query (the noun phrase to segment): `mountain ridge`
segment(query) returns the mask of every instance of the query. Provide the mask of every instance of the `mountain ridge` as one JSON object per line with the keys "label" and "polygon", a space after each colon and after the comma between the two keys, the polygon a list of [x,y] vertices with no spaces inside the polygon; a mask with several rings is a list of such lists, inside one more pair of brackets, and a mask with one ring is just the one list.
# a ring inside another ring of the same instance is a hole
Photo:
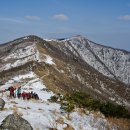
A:
{"label": "mountain ridge", "polygon": [[[97,69],[99,67],[99,69],[103,67],[101,63],[102,59],[100,52],[100,47],[99,51],[95,51],[96,46],[98,49],[98,46],[94,44],[88,42],[88,39],[81,38],[77,37],[71,39],[58,41],[56,40],[44,40],[36,36],[27,36],[14,41],[4,45],[4,50],[2,45],[0,48],[1,51],[0,56],[1,77],[9,78],[13,75],[17,75],[17,73],[25,73],[31,70],[37,74],[44,82],[47,87],[53,91],[57,93],[64,93],[68,92],[70,93],[74,91],[83,91],[91,95],[96,98],[98,98],[103,101],[110,101],[114,103],[120,104],[130,108],[130,95],[129,97],[130,88],[128,84],[122,82],[118,77],[114,78],[110,75],[106,75]],[[84,45],[88,44],[91,50],[91,51]],[[105,67],[103,71],[109,73]],[[95,58],[94,54],[99,57]],[[96,64],[98,67],[94,68]],[[110,51],[112,50],[108,47]],[[100,58],[101,61],[97,59]],[[107,65],[106,63],[105,61],[105,65]],[[106,51],[104,47],[104,50]],[[105,53],[108,54],[110,53]]]}

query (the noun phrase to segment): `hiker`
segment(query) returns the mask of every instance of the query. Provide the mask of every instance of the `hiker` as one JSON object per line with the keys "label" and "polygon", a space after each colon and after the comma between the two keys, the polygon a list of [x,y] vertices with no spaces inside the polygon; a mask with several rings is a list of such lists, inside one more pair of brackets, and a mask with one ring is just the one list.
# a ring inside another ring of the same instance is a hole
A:
{"label": "hiker", "polygon": [[11,98],[14,97],[14,91],[15,89],[12,85],[10,88],[9,86],[10,96]]}
{"label": "hiker", "polygon": [[27,92],[26,97],[28,101],[31,97],[31,94],[29,93],[28,94]]}
{"label": "hiker", "polygon": [[21,85],[18,89],[17,87],[17,97],[20,98],[21,96]]}
{"label": "hiker", "polygon": [[32,90],[31,93],[31,98],[34,98],[34,94]]}
{"label": "hiker", "polygon": [[34,98],[37,100],[39,100],[39,98],[38,94],[34,93]]}
{"label": "hiker", "polygon": [[24,90],[22,94],[23,100],[25,100],[26,96],[26,92]]}

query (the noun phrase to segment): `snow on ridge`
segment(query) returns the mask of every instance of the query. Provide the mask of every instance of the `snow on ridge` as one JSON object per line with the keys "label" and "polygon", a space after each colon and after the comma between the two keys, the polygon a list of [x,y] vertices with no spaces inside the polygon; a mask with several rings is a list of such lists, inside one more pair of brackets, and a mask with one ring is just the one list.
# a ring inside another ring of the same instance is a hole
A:
{"label": "snow on ridge", "polygon": [[106,75],[109,76],[114,77],[109,73],[111,72],[108,72],[102,64],[96,59],[95,58],[95,57],[89,48],[86,47],[86,41],[83,40],[83,37],[81,40],[80,37],[76,38],[75,38],[70,41],[69,40],[69,45],[67,42],[65,45],[68,49],[72,51],[74,55],[75,54],[77,56],[81,55],[79,56],[87,63],[91,66],[98,70],[100,72],[104,74],[108,74]]}
{"label": "snow on ridge", "polygon": [[[5,107],[6,109],[1,112],[0,115],[0,124],[4,118],[8,115],[13,113],[13,109],[16,109],[19,115],[20,113],[24,119],[25,118],[32,126],[34,130],[38,129],[41,130],[49,130],[49,127],[57,127],[57,130],[63,130],[63,127],[66,127],[65,123],[64,125],[55,122],[56,120],[61,119],[66,123],[72,126],[75,130],[79,130],[82,126],[82,130],[96,130],[100,129],[101,130],[105,130],[106,125],[107,127],[107,121],[103,118],[105,117],[98,118],[98,119],[94,117],[95,116],[91,113],[86,115],[84,114],[80,114],[78,110],[76,110],[70,114],[71,120],[69,120],[66,118],[67,114],[60,109],[60,105],[56,103],[52,103],[47,100],[48,98],[49,100],[50,96],[54,95],[51,91],[49,92],[50,91],[41,90],[42,88],[46,88],[46,87],[39,77],[34,73],[33,72],[29,72],[29,73],[18,75],[14,77],[13,77],[9,80],[17,80],[17,82],[26,81],[26,79],[30,79],[26,84],[22,84],[22,91],[26,91],[27,92],[32,91],[36,92],[39,96],[41,100],[36,101],[32,100],[24,100],[16,98],[14,99],[9,99],[5,93],[3,94],[3,98],[5,101],[6,102]],[[8,82],[4,84],[6,85],[1,86],[0,90],[8,87]],[[102,127],[102,123],[104,124]],[[15,106],[14,104],[15,102]]]}
{"label": "snow on ridge", "polygon": [[46,57],[43,61],[47,64],[51,65],[55,64],[54,65],[56,64],[53,62],[52,56],[51,58],[49,55],[43,55]]}
{"label": "snow on ridge", "polygon": [[26,46],[27,47],[17,49],[13,51],[8,55],[1,58],[4,62],[1,64],[0,68],[0,72],[4,70],[6,70],[16,67],[26,64],[28,62],[33,61],[40,62],[44,61],[46,63],[51,65],[56,64],[52,61],[54,60],[48,55],[45,55],[46,58],[41,57],[41,55],[38,50],[35,44],[34,42],[34,44]]}
{"label": "snow on ridge", "polygon": [[122,50],[116,49],[110,47],[106,47],[92,42],[85,38],[81,36],[76,36],[78,37],[73,37],[67,40],[64,40],[65,44],[65,45],[72,53],[78,57],[82,58],[86,63],[93,67],[101,73],[105,75],[106,76],[114,78],[115,75],[120,81],[121,81],[127,84],[130,84],[130,53],[126,53],[126,52]]}
{"label": "snow on ridge", "polygon": [[13,52],[6,57],[5,56],[3,60],[6,61],[12,58],[13,59],[20,59],[26,57],[30,55],[33,55],[35,52],[35,48],[34,50],[35,46],[36,45],[29,45],[31,46],[27,46],[27,47],[15,50],[15,52]]}
{"label": "snow on ridge", "polygon": [[27,35],[26,37],[22,38],[25,40],[29,38]]}
{"label": "snow on ridge", "polygon": [[13,77],[14,80],[18,82],[21,80],[28,78],[36,78],[36,74],[33,72],[29,72],[29,73],[22,75],[20,75]]}
{"label": "snow on ridge", "polygon": [[15,50],[16,51],[10,53],[8,56],[4,57],[2,57],[2,60],[6,63],[3,63],[0,69],[0,71],[7,70],[11,68],[12,68],[23,65],[24,64],[30,61],[34,61],[32,60],[36,61],[37,60],[36,53],[35,45],[31,45],[29,46],[24,47],[26,48],[22,48]]}
{"label": "snow on ridge", "polygon": [[91,48],[94,52],[100,59],[112,72],[117,78],[127,84],[129,84],[130,82],[130,53],[127,53],[121,50],[115,49],[108,47],[104,47],[97,44],[95,44],[91,42],[90,43]]}
{"label": "snow on ridge", "polygon": [[49,39],[45,38],[42,40],[49,41],[53,41],[55,39]]}

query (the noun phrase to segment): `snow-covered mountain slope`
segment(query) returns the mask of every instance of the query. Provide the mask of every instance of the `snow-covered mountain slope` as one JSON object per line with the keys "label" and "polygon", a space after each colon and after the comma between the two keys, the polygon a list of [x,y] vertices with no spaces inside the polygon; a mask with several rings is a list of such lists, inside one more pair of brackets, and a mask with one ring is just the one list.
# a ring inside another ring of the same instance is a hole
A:
{"label": "snow-covered mountain slope", "polygon": [[130,52],[129,52],[122,50],[116,49],[109,47],[108,47],[94,43],[85,38],[81,36],[79,36],[68,39],[61,41],[64,42],[66,47],[78,57],[79,57],[85,61],[88,64],[93,67],[100,72],[105,75],[119,80],[127,84],[130,84]]}
{"label": "snow-covered mountain slope", "polygon": [[[130,54],[123,51],[114,49],[96,44],[83,37],[79,36],[68,39],[60,40],[44,40],[36,36],[30,36],[26,37],[23,37],[2,45],[0,45],[0,80],[6,81],[12,77],[19,75],[26,72],[32,71],[39,76],[43,80],[45,85],[54,92],[63,94],[67,92],[72,93],[70,92],[77,91],[83,91],[90,94],[90,95],[103,101],[110,101],[119,104],[124,105],[128,108],[130,108],[130,88],[128,84],[126,84],[129,78],[129,60],[127,63],[127,60],[123,62],[122,61],[128,58]],[[118,62],[114,62],[116,58],[120,60],[118,70],[116,66]],[[123,68],[121,68],[120,64],[123,64]],[[126,54],[127,58],[123,58]],[[125,74],[123,70],[127,70]],[[116,56],[113,59],[112,56]],[[122,53],[122,57],[120,56]]]}
{"label": "snow-covered mountain slope", "polygon": [[[0,72],[4,70],[6,70],[20,66],[26,64],[28,62],[34,61],[39,62],[45,62],[49,64],[54,64],[52,60],[48,55],[44,55],[43,53],[42,58],[40,58],[40,55],[38,50],[36,46],[37,42],[38,41],[31,41],[33,42],[29,41],[28,42],[26,41],[22,41],[22,43],[18,45],[14,46],[13,43],[11,49],[7,50],[5,48],[5,52],[9,52],[8,53],[7,55],[1,55],[0,59],[2,63],[1,65],[0,63]],[[23,37],[23,40],[27,40],[28,38],[29,37],[25,37],[24,39]]]}
{"label": "snow-covered mountain slope", "polygon": [[8,88],[9,86],[14,85],[17,83],[22,86],[22,91],[28,92],[32,91],[38,94],[40,99],[41,100],[36,100],[30,99],[32,100],[26,100],[15,98],[9,98],[9,94],[8,91],[3,93],[0,93],[0,97],[2,97],[5,101],[6,102],[4,110],[0,112],[0,125],[2,121],[7,115],[14,113],[17,113],[28,121],[32,126],[34,130],[49,130],[49,128],[57,128],[57,130],[62,130],[67,127],[66,123],[67,124],[76,130],[81,130],[79,129],[86,130],[107,130],[108,126],[112,127],[102,114],[94,113],[87,111],[86,111],[88,114],[81,113],[81,109],[75,109],[70,115],[70,120],[67,119],[67,113],[64,111],[60,109],[60,104],[54,103],[49,102],[47,99],[49,99],[54,93],[47,89],[40,77],[39,77],[33,72],[30,72],[22,74],[12,77],[7,81],[4,85],[0,87],[0,91]]}

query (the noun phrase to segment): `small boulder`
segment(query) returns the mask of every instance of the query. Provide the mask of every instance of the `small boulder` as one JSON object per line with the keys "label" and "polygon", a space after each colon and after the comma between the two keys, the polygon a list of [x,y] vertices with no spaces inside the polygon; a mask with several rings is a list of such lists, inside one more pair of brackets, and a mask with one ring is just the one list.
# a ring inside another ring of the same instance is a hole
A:
{"label": "small boulder", "polygon": [[7,116],[2,122],[1,127],[0,125],[0,130],[33,130],[33,129],[29,122],[18,115],[16,114],[11,114]]}
{"label": "small boulder", "polygon": [[0,99],[0,110],[3,110],[5,105],[5,101],[1,98]]}

